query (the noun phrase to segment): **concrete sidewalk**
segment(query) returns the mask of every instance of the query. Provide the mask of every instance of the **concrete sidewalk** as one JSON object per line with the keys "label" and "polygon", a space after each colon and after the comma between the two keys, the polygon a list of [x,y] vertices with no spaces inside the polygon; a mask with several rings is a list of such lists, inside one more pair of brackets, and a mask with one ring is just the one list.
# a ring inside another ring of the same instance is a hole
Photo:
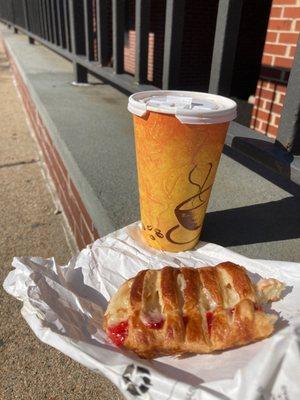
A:
{"label": "concrete sidewalk", "polygon": [[17,94],[7,60],[0,41],[0,206],[0,225],[1,229],[0,244],[0,353],[1,364],[0,369],[0,399],[7,400],[13,399],[56,400],[90,399],[113,400],[122,398],[115,387],[107,380],[81,366],[52,348],[41,343],[30,330],[20,314],[21,303],[6,294],[2,288],[2,282],[10,270],[13,256],[34,255],[45,257],[54,256],[59,263],[66,263],[72,254],[72,238],[67,235],[68,230],[62,214],[55,212],[57,206],[49,189],[49,183],[44,177],[43,162],[27,125],[21,102]]}

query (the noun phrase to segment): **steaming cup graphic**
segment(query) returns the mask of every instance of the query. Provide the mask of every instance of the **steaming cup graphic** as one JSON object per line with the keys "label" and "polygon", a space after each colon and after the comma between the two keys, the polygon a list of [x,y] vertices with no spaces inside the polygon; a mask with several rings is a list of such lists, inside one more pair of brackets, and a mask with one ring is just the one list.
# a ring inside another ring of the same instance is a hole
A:
{"label": "steaming cup graphic", "polygon": [[141,219],[143,230],[143,237],[150,246],[162,250],[177,252],[193,248],[199,240],[205,214],[228,128],[229,122],[236,117],[236,103],[227,98],[206,93],[174,91],[149,91],[134,94],[129,99],[128,109],[133,115],[139,187]]}

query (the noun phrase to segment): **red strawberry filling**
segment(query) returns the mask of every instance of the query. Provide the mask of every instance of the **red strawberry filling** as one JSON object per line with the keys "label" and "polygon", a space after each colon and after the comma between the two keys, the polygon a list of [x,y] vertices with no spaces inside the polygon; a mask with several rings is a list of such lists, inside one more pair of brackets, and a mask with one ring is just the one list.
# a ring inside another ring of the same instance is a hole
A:
{"label": "red strawberry filling", "polygon": [[157,321],[151,320],[150,320],[146,322],[145,321],[145,325],[149,328],[154,329],[161,329],[163,327],[164,323],[164,319],[163,318]]}
{"label": "red strawberry filling", "polygon": [[116,346],[121,346],[124,342],[128,335],[128,321],[123,321],[117,325],[112,326],[108,328],[108,335],[109,337]]}
{"label": "red strawberry filling", "polygon": [[187,315],[183,315],[182,317],[184,326],[186,327],[188,323],[188,319],[189,319]]}
{"label": "red strawberry filling", "polygon": [[212,325],[213,321],[213,318],[214,316],[212,311],[208,311],[207,310],[206,315],[207,324],[208,330],[209,335],[211,332]]}

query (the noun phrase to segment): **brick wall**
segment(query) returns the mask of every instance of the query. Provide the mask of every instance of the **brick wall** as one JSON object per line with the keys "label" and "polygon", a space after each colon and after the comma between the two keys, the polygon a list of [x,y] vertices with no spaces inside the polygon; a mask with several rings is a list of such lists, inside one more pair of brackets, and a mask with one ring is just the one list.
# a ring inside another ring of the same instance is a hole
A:
{"label": "brick wall", "polygon": [[87,211],[81,199],[80,195],[68,173],[68,172],[38,112],[32,100],[29,92],[12,58],[6,48],[7,55],[13,72],[16,79],[17,85],[38,143],[43,154],[45,163],[49,173],[53,181],[64,212],[77,243],[80,250],[98,238],[99,236]]}
{"label": "brick wall", "polygon": [[276,137],[278,126],[286,92],[286,88],[290,70],[292,65],[300,29],[300,0],[273,0],[270,14],[262,60],[262,65],[260,75],[256,89],[255,98],[250,127],[271,137]]}

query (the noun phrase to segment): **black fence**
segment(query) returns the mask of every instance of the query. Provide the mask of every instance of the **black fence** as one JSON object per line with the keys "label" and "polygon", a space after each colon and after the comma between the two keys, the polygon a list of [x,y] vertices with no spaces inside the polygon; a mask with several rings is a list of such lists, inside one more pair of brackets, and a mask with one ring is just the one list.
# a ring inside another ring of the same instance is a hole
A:
{"label": "black fence", "polygon": [[[147,83],[149,21],[151,0],[135,0],[135,76],[124,73],[124,36],[126,20],[126,0],[0,0],[0,20],[13,28],[16,33],[20,31],[28,35],[30,44],[38,41],[71,61],[74,66],[74,81],[81,83],[87,82],[87,76],[89,72],[129,93],[157,88]],[[299,43],[290,75],[285,102],[277,137],[275,141],[235,122],[231,123],[226,141],[227,145],[234,147],[247,154],[300,185],[300,47]],[[209,85],[209,92],[229,96],[233,73],[243,0],[219,0]],[[162,89],[177,89],[183,29],[185,0],[166,0],[162,78]]]}

